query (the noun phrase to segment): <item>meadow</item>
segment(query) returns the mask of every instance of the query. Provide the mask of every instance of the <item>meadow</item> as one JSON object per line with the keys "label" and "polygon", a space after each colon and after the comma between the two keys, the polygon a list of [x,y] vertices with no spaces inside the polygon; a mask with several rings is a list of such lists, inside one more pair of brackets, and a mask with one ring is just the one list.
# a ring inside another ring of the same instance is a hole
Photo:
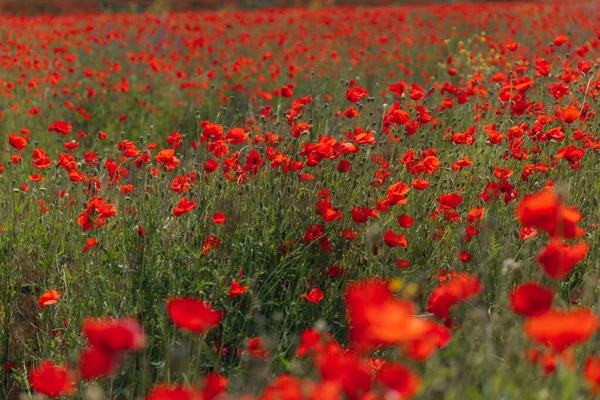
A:
{"label": "meadow", "polygon": [[0,16],[0,353],[2,398],[167,399],[356,400],[437,399],[585,399],[600,393],[600,343],[598,339],[600,187],[596,112],[600,90],[600,12],[595,2],[508,3],[358,7],[322,7],[96,14]]}

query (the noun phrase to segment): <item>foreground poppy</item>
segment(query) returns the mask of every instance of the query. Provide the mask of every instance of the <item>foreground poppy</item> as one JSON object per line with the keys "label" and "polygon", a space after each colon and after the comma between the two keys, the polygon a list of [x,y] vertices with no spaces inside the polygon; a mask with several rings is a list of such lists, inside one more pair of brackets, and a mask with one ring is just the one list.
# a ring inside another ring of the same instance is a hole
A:
{"label": "foreground poppy", "polygon": [[352,351],[343,351],[336,342],[330,346],[325,348],[322,354],[314,358],[315,362],[322,377],[323,381],[333,383],[339,385],[348,398],[357,398],[368,393],[372,386],[372,382],[371,369],[368,363],[356,353]]}
{"label": "foreground poppy", "polygon": [[137,351],[143,349],[146,343],[146,337],[139,322],[132,318],[123,318],[119,319],[107,318],[98,319],[94,318],[86,318],[82,325],[82,332],[90,344],[94,347],[102,349],[108,352],[129,351]]}
{"label": "foreground poppy", "polygon": [[572,346],[583,343],[589,340],[598,328],[598,319],[592,312],[586,309],[578,309],[570,311],[554,310],[538,316],[530,317],[525,323],[523,329],[525,333],[530,339],[553,349],[559,353]]}
{"label": "foreground poppy", "polygon": [[554,292],[534,282],[529,282],[522,284],[509,293],[511,307],[514,312],[526,316],[534,316],[544,314],[550,310],[554,296]]}
{"label": "foreground poppy", "polygon": [[88,347],[81,352],[79,362],[79,371],[83,380],[91,380],[113,374],[117,369],[120,357],[116,354],[98,347]]}
{"label": "foreground poppy", "polygon": [[462,301],[466,300],[482,291],[482,287],[478,277],[469,275],[464,273],[460,273],[449,281],[438,286],[431,294],[429,298],[426,310],[432,313],[437,317],[444,320],[450,316],[450,308]]}
{"label": "foreground poppy", "polygon": [[66,366],[55,365],[50,360],[44,360],[30,371],[29,376],[30,383],[34,391],[41,393],[51,398],[56,398],[67,395],[75,394],[74,375]]}
{"label": "foreground poppy", "polygon": [[421,380],[419,376],[405,365],[398,363],[386,363],[383,367],[377,374],[377,380],[380,382],[402,399],[409,399],[417,394],[421,385]]}
{"label": "foreground poppy", "polygon": [[146,398],[146,400],[201,400],[202,396],[200,391],[197,388],[162,384],[154,387],[150,392]]}
{"label": "foreground poppy", "polygon": [[168,315],[172,321],[178,328],[190,331],[195,334],[201,335],[211,329],[219,323],[222,316],[220,312],[213,309],[209,304],[197,299],[189,297],[176,298],[168,299],[166,305]]}
{"label": "foreground poppy", "polygon": [[403,355],[413,360],[422,362],[426,360],[434,354],[437,350],[446,346],[450,342],[452,335],[449,329],[442,325],[431,321],[427,321],[427,326],[426,333],[421,337],[406,343],[402,345],[402,351]]}
{"label": "foreground poppy", "polygon": [[394,298],[386,282],[376,281],[367,281],[348,285],[345,296],[348,320],[350,325],[349,338],[359,349],[370,350],[378,346],[383,346],[399,344],[420,338],[427,331],[428,325],[424,320],[415,316],[416,309],[414,304],[408,300]]}
{"label": "foreground poppy", "polygon": [[590,385],[592,394],[595,395],[600,392],[600,357],[596,356],[589,356],[585,363],[584,372],[584,376]]}

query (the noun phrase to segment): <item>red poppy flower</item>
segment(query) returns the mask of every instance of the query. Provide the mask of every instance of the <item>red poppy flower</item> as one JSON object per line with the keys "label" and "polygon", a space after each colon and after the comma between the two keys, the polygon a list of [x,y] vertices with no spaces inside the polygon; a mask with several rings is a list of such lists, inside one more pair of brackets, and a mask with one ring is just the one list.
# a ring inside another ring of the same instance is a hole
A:
{"label": "red poppy flower", "polygon": [[169,145],[171,145],[174,149],[178,149],[180,146],[180,144],[183,139],[182,135],[178,132],[176,131],[167,137],[167,141]]}
{"label": "red poppy flower", "polygon": [[544,189],[533,195],[528,195],[523,198],[516,208],[515,213],[521,225],[528,227],[532,227],[544,230],[551,236],[561,236],[565,238],[571,238],[583,236],[583,230],[576,224],[581,220],[581,216],[576,208],[566,207],[561,201],[556,193],[553,189]]}
{"label": "red poppy flower", "polygon": [[202,394],[198,388],[180,386],[172,385],[160,384],[153,387],[148,395],[145,400],[196,400],[203,399]]}
{"label": "red poppy flower", "polygon": [[46,306],[58,304],[58,300],[61,296],[63,294],[53,289],[41,295],[39,299],[38,303],[41,309],[44,309]]}
{"label": "red poppy flower", "polygon": [[478,207],[474,206],[468,213],[467,221],[471,223],[482,219],[484,215],[485,209],[482,207]]}
{"label": "red poppy flower", "polygon": [[387,205],[406,204],[407,200],[405,196],[407,195],[411,188],[405,183],[400,181],[393,184],[388,188],[387,192],[386,201]]}
{"label": "red poppy flower", "polygon": [[355,86],[346,90],[346,96],[347,100],[353,103],[359,102],[361,99],[368,96],[368,92],[367,91],[364,87],[360,86]]}
{"label": "red poppy flower", "polygon": [[177,206],[173,209],[173,214],[177,217],[189,212],[195,208],[197,204],[197,203],[190,201],[188,201],[186,197],[183,197],[179,202]]}
{"label": "red poppy flower", "polygon": [[384,234],[384,242],[390,247],[401,247],[406,248],[408,247],[408,243],[406,237],[406,235],[402,234],[397,234],[393,231],[391,230],[387,230]]}
{"label": "red poppy flower", "polygon": [[469,160],[468,156],[465,156],[464,158],[452,164],[452,166],[451,166],[453,171],[458,171],[466,167],[473,165],[473,162]]}
{"label": "red poppy flower", "polygon": [[469,262],[471,259],[471,254],[466,251],[462,251],[456,254],[458,255],[458,256],[461,261],[467,263],[465,262]]}
{"label": "red poppy flower", "polygon": [[211,160],[204,162],[204,170],[208,173],[214,172],[219,166],[219,163],[215,160]]}
{"label": "red poppy flower", "polygon": [[231,282],[229,293],[229,299],[231,300],[235,297],[243,295],[248,290],[248,286],[243,286],[238,282],[234,280],[234,281]]}
{"label": "red poppy flower", "polygon": [[438,198],[438,201],[443,209],[450,209],[454,208],[459,205],[462,201],[463,197],[457,194],[444,194]]}
{"label": "red poppy flower", "polygon": [[167,300],[166,306],[169,317],[178,328],[190,331],[193,333],[201,335],[214,327],[220,322],[222,315],[219,311],[214,310],[208,303],[198,299],[190,297],[182,297],[180,298],[174,298]]}
{"label": "red poppy flower", "polygon": [[180,162],[179,158],[175,157],[175,149],[164,149],[159,152],[155,158],[156,161],[167,169],[167,171],[171,171],[175,168],[179,166]]}
{"label": "red poppy flower", "polygon": [[315,304],[316,304],[322,301],[324,297],[324,293],[318,288],[314,288],[307,294],[305,293],[301,296],[303,297],[309,302]]}
{"label": "red poppy flower", "polygon": [[22,150],[27,146],[28,141],[24,138],[20,136],[11,133],[10,135],[9,133],[9,144],[17,150],[21,151]]}
{"label": "red poppy flower", "polygon": [[416,339],[408,342],[402,345],[402,351],[405,356],[416,361],[425,361],[434,354],[437,350],[446,346],[450,342],[452,335],[449,329],[443,325],[438,324],[432,321],[427,321],[428,327],[422,337]]}
{"label": "red poppy flower", "polygon": [[405,399],[409,399],[418,393],[421,383],[420,377],[413,371],[405,365],[395,362],[390,362],[385,364],[377,374],[377,380],[395,393],[398,398]]}
{"label": "red poppy flower", "polygon": [[527,316],[534,316],[544,314],[550,310],[554,296],[554,292],[534,282],[528,282],[522,284],[509,293],[511,307],[515,313]]}
{"label": "red poppy flower", "polygon": [[139,322],[132,318],[125,318],[115,319],[107,317],[102,319],[90,318],[86,318],[82,325],[82,331],[91,346],[98,348],[111,353],[118,352],[130,352],[142,350],[146,343],[146,337]]}
{"label": "red poppy flower", "polygon": [[89,251],[89,249],[95,247],[97,244],[97,242],[95,238],[91,237],[86,239],[86,243],[84,246],[82,251],[85,252]]}
{"label": "red poppy flower", "polygon": [[366,281],[351,284],[347,287],[345,297],[347,308],[347,314],[350,327],[350,339],[358,348],[366,350],[372,349],[380,345],[388,346],[404,343],[421,337],[427,330],[426,320],[415,316],[416,309],[414,304],[408,300],[394,298],[386,282],[376,281]]}
{"label": "red poppy flower", "polygon": [[229,219],[229,218],[225,213],[221,212],[215,212],[217,213],[213,214],[212,220],[215,224],[220,225],[224,224],[227,219]]}
{"label": "red poppy flower", "polygon": [[600,392],[600,357],[596,356],[589,356],[585,363],[584,372],[585,378],[591,386],[591,390],[594,395]]}
{"label": "red poppy flower", "polygon": [[49,126],[48,131],[53,131],[60,134],[64,136],[68,135],[71,132],[72,128],[67,122],[62,121],[58,121],[53,123]]}
{"label": "red poppy flower", "polygon": [[73,151],[77,149],[80,143],[75,141],[71,141],[63,143],[63,146],[65,149]]}
{"label": "red poppy flower", "polygon": [[114,353],[107,351],[97,347],[88,347],[82,351],[79,361],[79,370],[83,379],[87,381],[113,374],[116,370],[118,366],[118,355]]}
{"label": "red poppy flower", "polygon": [[203,246],[201,255],[204,256],[208,254],[213,248],[220,248],[220,238],[219,240],[216,236],[210,235],[205,238]]}
{"label": "red poppy flower", "polygon": [[303,399],[303,388],[298,380],[290,375],[286,374],[283,374],[278,377],[266,387],[262,395],[262,400],[299,399]]}
{"label": "red poppy flower", "polygon": [[362,223],[366,222],[369,218],[374,218],[378,216],[379,212],[376,210],[367,207],[363,207],[359,208],[358,207],[354,207],[351,212],[352,220],[358,223]]}
{"label": "red poppy flower", "polygon": [[589,245],[585,242],[578,243],[571,246],[562,242],[560,239],[552,239],[542,250],[538,255],[537,259],[548,276],[554,279],[561,279],[568,275],[577,263],[581,262],[586,258],[589,251]]}
{"label": "red poppy flower", "polygon": [[578,309],[568,311],[556,310],[537,316],[530,317],[525,323],[523,329],[525,333],[530,339],[553,349],[559,353],[572,346],[583,343],[590,339],[598,327],[598,320],[594,313],[586,309]]}
{"label": "red poppy flower", "polygon": [[347,172],[349,171],[351,167],[351,163],[347,160],[340,160],[336,168],[338,172]]}
{"label": "red poppy flower", "polygon": [[427,180],[426,180],[422,178],[417,178],[419,179],[412,180],[411,185],[417,190],[424,190],[431,185],[430,184]]}
{"label": "red poppy flower", "polygon": [[263,339],[259,337],[256,337],[248,339],[247,349],[249,354],[264,361],[268,360],[270,356],[270,352],[266,349],[265,343]]}
{"label": "red poppy flower", "polygon": [[322,381],[334,384],[341,388],[347,397],[336,396],[335,398],[359,399],[360,395],[368,392],[372,384],[372,373],[370,364],[365,360],[361,359],[357,354],[351,351],[346,352],[340,351],[339,345],[335,344],[326,348],[321,361],[318,362],[319,371],[322,377]]}
{"label": "red poppy flower", "polygon": [[212,400],[218,397],[224,393],[227,387],[228,379],[215,372],[211,372],[206,374],[204,378],[204,386],[202,390],[201,400]]}
{"label": "red poppy flower", "polygon": [[54,365],[50,360],[44,360],[37,366],[32,369],[29,374],[29,381],[34,391],[41,393],[51,398],[57,398],[64,395],[71,395],[75,393],[74,374],[65,366]]}
{"label": "red poppy flower", "polygon": [[399,215],[397,218],[397,221],[400,226],[404,228],[409,228],[413,225],[414,221],[414,219],[408,215],[404,214],[403,215]]}
{"label": "red poppy flower", "polygon": [[482,291],[482,287],[478,277],[462,273],[456,276],[449,281],[438,286],[430,295],[426,309],[440,319],[447,319],[450,315],[450,308],[462,301],[466,300]]}

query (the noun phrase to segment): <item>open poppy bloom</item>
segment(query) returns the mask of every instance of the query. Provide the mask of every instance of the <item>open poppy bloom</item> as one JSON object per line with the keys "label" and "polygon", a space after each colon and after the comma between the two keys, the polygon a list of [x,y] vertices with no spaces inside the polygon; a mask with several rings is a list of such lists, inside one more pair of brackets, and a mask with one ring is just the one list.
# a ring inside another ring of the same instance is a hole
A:
{"label": "open poppy bloom", "polygon": [[30,384],[34,391],[45,395],[51,398],[56,398],[67,395],[71,395],[75,393],[75,384],[74,386],[75,377],[72,371],[67,368],[69,367],[54,364],[48,360],[44,360],[30,371],[29,376]]}
{"label": "open poppy bloom", "polygon": [[389,389],[394,392],[402,399],[409,399],[418,393],[421,385],[421,379],[416,373],[406,366],[395,361],[394,363],[386,363],[377,374],[377,380]]}
{"label": "open poppy bloom", "polygon": [[81,352],[79,360],[79,371],[83,379],[89,381],[101,377],[108,376],[116,372],[120,359],[120,354],[111,352],[98,347],[94,347],[93,346],[85,349]]}
{"label": "open poppy bloom", "polygon": [[359,101],[363,98],[368,96],[368,92],[367,91],[364,87],[360,86],[354,86],[356,87],[348,88],[346,91],[346,96],[347,100],[353,103],[355,103]]}
{"label": "open poppy bloom", "polygon": [[413,225],[414,221],[414,219],[408,215],[404,214],[403,215],[399,215],[397,218],[397,221],[400,226],[404,228],[409,228]]}
{"label": "open poppy bloom", "polygon": [[426,310],[432,313],[437,317],[444,320],[450,316],[450,308],[462,301],[466,300],[475,295],[479,294],[482,290],[482,286],[477,276],[460,273],[448,282],[439,285],[431,294],[429,298]]}
{"label": "open poppy bloom", "polygon": [[549,188],[532,195],[525,196],[518,205],[515,212],[518,220],[523,226],[537,228],[545,231],[551,236],[556,237],[573,238],[583,236],[583,230],[576,224],[581,220],[581,216],[575,207],[566,207],[560,199],[554,189]]}
{"label": "open poppy bloom", "polygon": [[190,201],[188,201],[186,197],[183,197],[179,202],[177,206],[173,209],[173,212],[174,216],[178,217],[193,210],[196,207],[197,203]]}
{"label": "open poppy bloom", "polygon": [[303,294],[304,298],[311,303],[315,304],[320,302],[322,301],[324,297],[324,293],[318,288],[314,288],[307,294]]}
{"label": "open poppy bloom", "polygon": [[589,340],[598,328],[598,320],[595,314],[586,309],[578,309],[569,311],[553,310],[541,315],[531,317],[527,319],[523,328],[526,335],[532,340],[553,349],[559,353],[572,346],[583,343]]}
{"label": "open poppy bloom", "polygon": [[229,218],[225,213],[221,212],[215,212],[217,213],[213,214],[212,220],[215,224],[220,225],[224,224],[227,219],[229,219]]}
{"label": "open poppy bloom", "polygon": [[571,246],[564,243],[558,239],[552,239],[542,250],[537,256],[537,260],[540,264],[548,276],[554,279],[562,279],[570,273],[576,264],[582,261],[586,258],[589,251],[589,245],[585,242],[581,242]]}
{"label": "open poppy bloom", "polygon": [[60,134],[64,136],[68,135],[71,132],[72,128],[67,122],[62,121],[58,121],[53,123],[49,126],[48,131],[53,131]]}
{"label": "open poppy bloom", "polygon": [[350,284],[346,291],[345,299],[347,307],[347,314],[350,327],[350,339],[358,348],[368,350],[380,346],[386,346],[404,343],[420,338],[428,329],[427,321],[415,316],[416,310],[415,305],[410,301],[393,297],[387,283],[379,281],[367,281]]}
{"label": "open poppy bloom", "polygon": [[166,306],[168,315],[172,321],[178,328],[186,330],[199,335],[203,334],[218,324],[221,320],[222,314],[218,311],[214,310],[208,303],[198,299],[190,297],[181,297],[167,300]]}
{"label": "open poppy bloom", "polygon": [[408,243],[406,237],[406,235],[402,234],[397,234],[391,230],[389,230],[384,233],[384,242],[390,247],[401,247],[406,248],[408,247]]}
{"label": "open poppy bloom", "polygon": [[202,395],[200,390],[196,388],[192,387],[187,387],[179,385],[175,385],[159,384],[154,387],[150,392],[146,398],[146,400],[168,400],[172,399],[181,400],[197,400],[202,399]]}
{"label": "open poppy bloom", "polygon": [[526,316],[531,316],[542,315],[550,310],[554,296],[554,292],[541,286],[535,282],[527,282],[522,284],[509,293],[511,307],[515,313]]}
{"label": "open poppy bloom", "polygon": [[442,209],[449,209],[454,208],[459,205],[462,201],[463,197],[457,194],[444,194],[438,198],[438,201]]}
{"label": "open poppy bloom", "polygon": [[437,350],[446,346],[450,342],[452,335],[449,329],[443,325],[436,323],[432,321],[426,320],[427,325],[426,333],[421,336],[420,338],[407,342],[401,346],[403,355],[416,361],[425,361],[434,354]]}
{"label": "open poppy bloom", "polygon": [[100,319],[90,318],[85,319],[82,325],[82,332],[90,344],[95,347],[103,349],[109,352],[126,351],[138,351],[144,348],[146,341],[146,337],[139,322],[132,318],[125,318],[115,319],[108,317]]}
{"label": "open poppy bloom", "polygon": [[46,306],[58,304],[58,299],[60,298],[62,294],[55,290],[53,289],[41,295],[38,302],[41,309],[43,310]]}
{"label": "open poppy bloom", "polygon": [[165,149],[160,151],[155,158],[156,161],[167,169],[167,171],[171,171],[179,166],[180,162],[179,158],[175,157],[175,149]]}
{"label": "open poppy bloom", "polygon": [[243,286],[238,282],[234,280],[234,281],[231,282],[229,293],[229,299],[231,300],[235,297],[237,297],[243,295],[248,290],[248,286]]}
{"label": "open poppy bloom", "polygon": [[589,356],[585,363],[584,372],[584,376],[590,385],[592,394],[596,394],[600,392],[600,357],[596,356]]}
{"label": "open poppy bloom", "polygon": [[9,144],[17,150],[21,151],[22,150],[27,146],[28,141],[24,138],[20,136],[11,133],[10,135],[9,133]]}

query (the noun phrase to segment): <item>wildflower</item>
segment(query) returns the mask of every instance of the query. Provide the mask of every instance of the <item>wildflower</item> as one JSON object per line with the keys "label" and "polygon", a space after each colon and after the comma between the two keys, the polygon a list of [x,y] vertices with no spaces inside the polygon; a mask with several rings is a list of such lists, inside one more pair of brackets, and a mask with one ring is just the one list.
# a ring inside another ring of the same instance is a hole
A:
{"label": "wildflower", "polygon": [[220,322],[222,315],[219,311],[214,310],[208,303],[198,299],[190,297],[172,298],[167,300],[166,306],[169,317],[176,326],[181,329],[187,330],[195,334],[201,335],[214,327]]}
{"label": "wildflower", "polygon": [[61,293],[53,289],[47,292],[46,292],[40,296],[38,303],[41,309],[43,310],[46,306],[58,304],[58,300],[62,295]]}
{"label": "wildflower", "polygon": [[56,365],[48,360],[44,360],[37,366],[32,369],[29,374],[29,381],[34,391],[41,393],[51,398],[57,398],[66,395],[71,395],[75,393],[74,374],[66,366]]}

